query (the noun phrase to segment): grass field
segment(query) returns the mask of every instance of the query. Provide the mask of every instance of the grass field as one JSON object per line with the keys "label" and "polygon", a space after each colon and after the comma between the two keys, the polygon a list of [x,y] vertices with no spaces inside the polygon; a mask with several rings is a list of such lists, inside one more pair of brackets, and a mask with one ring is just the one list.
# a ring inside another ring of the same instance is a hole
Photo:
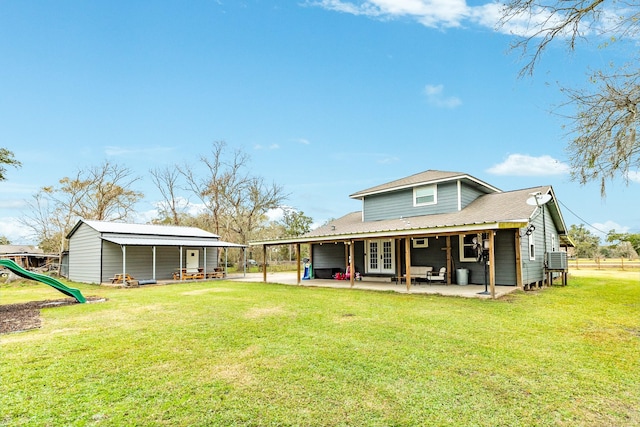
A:
{"label": "grass field", "polygon": [[[74,284],[87,296],[105,296],[106,302],[43,309],[41,329],[1,336],[0,424],[11,426],[187,426],[214,425],[445,426],[640,426],[640,281],[636,278],[591,277],[583,272],[570,278],[569,286],[515,294],[498,301],[232,282],[189,283],[131,289],[114,289]],[[43,285],[1,285],[0,303],[60,298],[60,294]]]}

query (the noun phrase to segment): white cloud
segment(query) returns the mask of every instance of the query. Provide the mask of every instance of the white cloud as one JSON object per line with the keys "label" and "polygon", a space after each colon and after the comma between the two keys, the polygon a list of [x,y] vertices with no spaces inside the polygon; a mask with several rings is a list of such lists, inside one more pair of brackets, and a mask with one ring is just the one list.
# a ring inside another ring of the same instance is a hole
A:
{"label": "white cloud", "polygon": [[24,244],[31,245],[36,244],[35,240],[33,237],[33,232],[20,222],[18,218],[12,217],[4,217],[0,219],[0,236],[6,236],[12,244]]}
{"label": "white cloud", "polygon": [[308,1],[308,5],[320,7],[329,10],[380,19],[408,18],[413,19],[428,27],[456,27],[461,25],[462,21],[468,17],[470,9],[464,0],[366,0],[357,2],[353,1],[331,0],[319,0],[317,1]]}
{"label": "white cloud", "polygon": [[[460,27],[466,24],[476,24],[504,34],[527,37],[536,36],[541,30],[552,27],[562,20],[563,14],[551,15],[549,11],[539,7],[534,7],[532,13],[524,13],[511,17],[507,22],[500,22],[503,16],[504,2],[494,1],[484,4],[471,7],[466,0],[307,0],[306,5],[323,8],[327,10],[382,20],[403,19],[411,19],[425,26],[435,28],[443,28]],[[581,36],[596,34],[606,34],[615,26],[619,25],[621,16],[631,17],[636,11],[621,2],[612,7],[602,8],[598,23],[584,21],[580,23],[579,32]]]}
{"label": "white cloud", "polygon": [[630,228],[631,227],[623,226],[613,221],[609,220],[602,223],[595,223],[591,224],[591,227],[596,230],[594,234],[601,238],[601,243],[605,242],[607,235],[609,231],[614,230],[619,233],[625,233],[629,232]]}
{"label": "white cloud", "polygon": [[451,109],[459,106],[463,103],[459,98],[451,96],[445,96],[443,92],[444,92],[444,85],[426,85],[424,91],[426,97],[429,104],[433,105],[439,108],[449,108]]}
{"label": "white cloud", "polygon": [[629,171],[627,174],[627,179],[628,177],[629,181],[640,183],[640,171]]}
{"label": "white cloud", "polygon": [[310,141],[304,138],[298,138],[296,141],[301,144],[304,145],[310,145],[311,143]]}
{"label": "white cloud", "polygon": [[24,208],[28,206],[26,200],[20,200],[15,199],[11,200],[0,200],[0,209],[20,209]]}
{"label": "white cloud", "polygon": [[488,169],[487,172],[492,174],[499,175],[530,176],[539,176],[562,175],[569,173],[569,166],[559,161],[548,155],[536,157],[520,154],[510,154],[505,161]]}

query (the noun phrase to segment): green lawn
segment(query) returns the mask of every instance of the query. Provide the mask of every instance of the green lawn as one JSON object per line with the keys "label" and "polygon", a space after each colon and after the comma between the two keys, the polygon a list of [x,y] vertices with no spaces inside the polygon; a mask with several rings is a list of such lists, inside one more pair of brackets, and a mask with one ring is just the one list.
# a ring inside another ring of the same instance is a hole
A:
{"label": "green lawn", "polygon": [[[548,288],[540,292],[519,293],[498,301],[231,282],[189,283],[131,289],[112,289],[73,284],[87,296],[106,296],[107,302],[67,306],[42,310],[42,329],[1,336],[0,425],[63,426],[168,426],[295,425],[404,426],[419,425],[458,426],[640,426],[640,285],[637,279],[570,278],[569,286]],[[42,284],[1,286],[0,303],[64,297]]]}

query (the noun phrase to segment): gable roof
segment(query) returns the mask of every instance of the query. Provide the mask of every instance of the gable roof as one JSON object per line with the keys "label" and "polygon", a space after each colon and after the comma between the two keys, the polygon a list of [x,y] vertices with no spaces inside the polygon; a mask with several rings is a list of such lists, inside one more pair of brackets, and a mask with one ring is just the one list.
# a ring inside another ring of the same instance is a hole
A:
{"label": "gable roof", "polygon": [[71,237],[79,227],[83,223],[87,225],[100,233],[127,234],[141,236],[187,237],[219,238],[219,236],[196,227],[175,226],[169,225],[141,224],[122,223],[105,221],[85,220],[80,220],[68,234],[67,238]]}
{"label": "gable roof", "polygon": [[465,173],[433,170],[429,170],[393,181],[353,193],[349,197],[356,199],[362,198],[366,196],[404,189],[411,188],[418,186],[458,180],[464,180],[474,186],[484,189],[484,192],[500,192],[499,189]]}
{"label": "gable roof", "polygon": [[245,245],[221,241],[217,235],[196,227],[144,224],[134,224],[88,220],[80,220],[68,234],[68,240],[76,232],[81,225],[85,224],[98,232],[103,240],[123,246],[184,246],[217,247],[247,247]]}
{"label": "gable roof", "polygon": [[[298,238],[266,242],[254,242],[252,244],[310,242],[315,242],[372,238],[406,236],[422,236],[431,234],[456,233],[494,229],[526,227],[537,211],[538,207],[527,204],[527,199],[531,197],[531,193],[539,192],[552,195],[552,201],[548,204],[551,210],[551,215],[560,234],[566,233],[566,227],[556,203],[555,196],[550,185],[512,191],[487,194],[479,197],[463,209],[455,212],[398,218],[374,221],[362,221],[362,211],[353,212],[320,227]],[[563,243],[571,243],[568,239],[563,239]]]}

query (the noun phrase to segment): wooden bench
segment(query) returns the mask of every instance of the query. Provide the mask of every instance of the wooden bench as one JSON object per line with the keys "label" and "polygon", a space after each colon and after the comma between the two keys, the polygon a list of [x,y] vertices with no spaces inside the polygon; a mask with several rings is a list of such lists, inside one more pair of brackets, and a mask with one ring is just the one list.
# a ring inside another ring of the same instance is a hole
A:
{"label": "wooden bench", "polygon": [[120,283],[131,282],[135,280],[135,278],[126,273],[124,276],[124,281],[123,279],[123,275],[121,274],[116,274],[112,279],[111,277],[111,282],[112,284],[116,283]]}
{"label": "wooden bench", "polygon": [[224,271],[222,268],[218,267],[216,267],[213,272],[207,272],[206,277],[209,278],[224,278]]}
{"label": "wooden bench", "polygon": [[[433,271],[433,267],[429,266],[414,266],[410,266],[410,271],[412,284],[418,283],[418,280],[423,281],[421,280],[427,281],[427,275]],[[406,282],[406,274],[396,277],[396,283]]]}

